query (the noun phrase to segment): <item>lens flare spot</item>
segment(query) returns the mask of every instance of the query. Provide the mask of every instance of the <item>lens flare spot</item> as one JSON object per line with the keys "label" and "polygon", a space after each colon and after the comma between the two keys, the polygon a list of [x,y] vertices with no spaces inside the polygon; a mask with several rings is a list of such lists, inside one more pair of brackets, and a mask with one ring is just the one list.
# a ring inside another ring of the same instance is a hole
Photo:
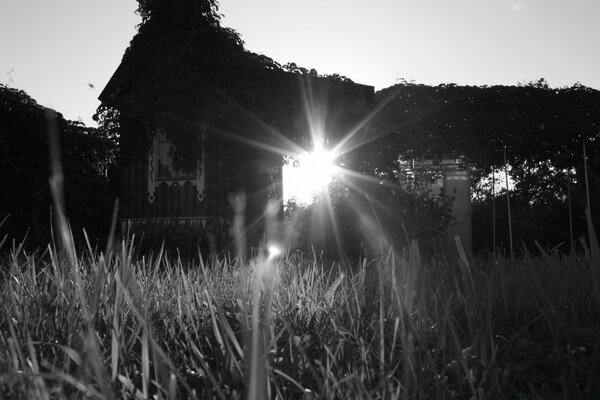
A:
{"label": "lens flare spot", "polygon": [[282,251],[281,250],[278,246],[274,245],[272,245],[268,247],[269,258],[275,258],[281,255]]}

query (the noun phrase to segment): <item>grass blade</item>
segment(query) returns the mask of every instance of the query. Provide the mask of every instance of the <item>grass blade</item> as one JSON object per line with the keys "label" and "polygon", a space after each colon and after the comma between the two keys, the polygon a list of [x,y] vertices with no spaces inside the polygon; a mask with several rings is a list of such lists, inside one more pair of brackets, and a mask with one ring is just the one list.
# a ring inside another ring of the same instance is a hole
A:
{"label": "grass blade", "polygon": [[586,217],[588,229],[589,238],[590,242],[590,264],[592,280],[593,287],[596,300],[600,310],[600,248],[592,221],[589,209],[586,212]]}

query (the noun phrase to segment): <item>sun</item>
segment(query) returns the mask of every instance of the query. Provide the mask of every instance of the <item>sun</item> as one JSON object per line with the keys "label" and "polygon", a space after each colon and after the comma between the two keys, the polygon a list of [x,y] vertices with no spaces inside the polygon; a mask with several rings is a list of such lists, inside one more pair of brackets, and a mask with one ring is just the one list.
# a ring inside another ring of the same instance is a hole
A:
{"label": "sun", "polygon": [[294,198],[297,203],[306,204],[312,204],[315,195],[327,190],[329,184],[338,172],[338,167],[334,164],[335,154],[319,146],[314,148],[312,152],[306,152],[296,157],[288,164],[284,166],[283,173],[283,179],[284,201]]}

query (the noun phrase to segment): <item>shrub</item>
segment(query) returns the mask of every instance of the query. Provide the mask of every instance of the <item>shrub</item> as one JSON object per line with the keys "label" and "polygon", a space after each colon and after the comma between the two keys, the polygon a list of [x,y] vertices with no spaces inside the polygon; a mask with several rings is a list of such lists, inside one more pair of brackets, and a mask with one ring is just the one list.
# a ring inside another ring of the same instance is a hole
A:
{"label": "shrub", "polygon": [[115,194],[109,180],[113,167],[116,150],[115,141],[104,136],[95,129],[86,127],[79,123],[65,120],[62,115],[39,105],[24,92],[0,84],[0,180],[4,188],[0,191],[0,218],[11,215],[0,229],[19,242],[27,235],[27,245],[33,247],[46,245],[50,241],[51,221],[51,200],[48,181],[50,175],[49,160],[49,135],[55,131],[60,144],[64,181],[66,205],[75,237],[81,239],[83,226],[87,228],[90,238],[95,241],[106,237],[110,224],[106,217],[111,214]]}

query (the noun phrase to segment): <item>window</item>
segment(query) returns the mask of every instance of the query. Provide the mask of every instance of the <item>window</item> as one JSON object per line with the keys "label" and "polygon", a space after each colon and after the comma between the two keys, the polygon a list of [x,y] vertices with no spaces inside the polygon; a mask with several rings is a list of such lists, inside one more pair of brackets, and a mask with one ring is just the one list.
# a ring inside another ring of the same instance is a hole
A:
{"label": "window", "polygon": [[197,149],[195,160],[194,167],[186,170],[176,169],[174,165],[173,158],[174,147],[167,135],[167,128],[161,125],[157,125],[155,131],[148,157],[148,199],[150,203],[154,203],[156,188],[165,183],[173,189],[177,190],[187,182],[191,182],[195,187],[197,191],[197,199],[200,203],[204,198],[204,165],[203,142],[202,135],[198,132]]}

